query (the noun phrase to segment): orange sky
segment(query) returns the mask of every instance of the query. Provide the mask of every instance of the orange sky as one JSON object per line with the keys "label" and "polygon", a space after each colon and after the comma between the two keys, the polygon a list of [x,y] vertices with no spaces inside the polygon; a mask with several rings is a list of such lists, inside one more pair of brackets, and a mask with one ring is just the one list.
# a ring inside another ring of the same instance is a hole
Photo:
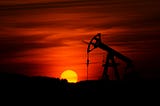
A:
{"label": "orange sky", "polygon": [[[37,75],[53,77],[59,77],[62,72],[67,69],[71,69],[77,72],[80,80],[86,80],[86,53],[87,45],[82,42],[82,40],[89,41],[92,37],[98,33],[102,33],[102,41],[123,54],[134,60],[137,70],[147,78],[157,77],[160,72],[156,70],[159,69],[159,56],[160,50],[158,49],[160,44],[160,19],[159,21],[160,15],[158,14],[160,10],[159,6],[160,4],[159,0],[108,0],[110,1],[102,0],[101,1],[95,0],[31,0],[13,0],[15,1],[6,0],[4,1],[0,1],[0,51],[1,63],[0,61],[1,71],[14,72],[32,76]],[[91,64],[89,68],[89,79],[98,79],[102,73],[102,63],[104,51],[97,49],[91,53],[91,62],[98,62],[98,64]]]}

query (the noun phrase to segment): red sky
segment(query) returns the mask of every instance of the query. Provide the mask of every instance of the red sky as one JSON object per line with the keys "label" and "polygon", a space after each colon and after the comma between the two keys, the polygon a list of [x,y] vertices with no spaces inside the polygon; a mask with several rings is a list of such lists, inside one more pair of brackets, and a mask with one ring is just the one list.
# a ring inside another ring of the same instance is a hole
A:
{"label": "red sky", "polygon": [[[132,59],[134,62],[136,70],[145,78],[156,78],[160,77],[160,70],[159,66],[160,60],[159,56],[160,52],[159,48],[160,46],[160,20],[159,9],[160,1],[158,0],[100,0],[33,0],[13,0],[15,1],[6,0],[4,1],[0,1],[0,59],[1,57],[0,66],[0,71],[4,72],[18,73],[32,76],[36,75],[54,77],[59,77],[62,72],[67,69],[71,69],[77,72],[80,80],[86,80],[86,53],[87,45],[82,42],[84,40],[89,41],[92,37],[98,33],[102,33],[102,41],[106,44]],[[91,62],[98,62],[98,64],[91,64],[89,68],[89,79],[98,79],[102,73],[102,63],[104,51],[96,48],[91,54]]]}

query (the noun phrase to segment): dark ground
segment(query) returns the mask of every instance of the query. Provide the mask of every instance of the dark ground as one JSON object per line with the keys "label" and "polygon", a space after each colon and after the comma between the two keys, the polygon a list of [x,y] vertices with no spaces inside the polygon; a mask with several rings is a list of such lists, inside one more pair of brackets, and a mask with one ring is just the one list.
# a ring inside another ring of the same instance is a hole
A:
{"label": "dark ground", "polygon": [[154,98],[158,99],[160,95],[159,96],[160,93],[159,80],[141,80],[143,79],[135,80],[124,80],[120,81],[100,80],[95,80],[83,81],[75,83],[69,83],[65,80],[61,80],[57,78],[39,77],[31,77],[15,74],[11,74],[1,73],[0,76],[0,94],[1,98],[8,100],[16,99],[18,101],[24,100],[27,101],[33,100],[34,101],[38,99],[37,103],[38,102],[43,102],[46,98],[50,98],[46,100],[55,103],[57,99],[62,101],[65,100],[69,99],[70,101],[77,100],[86,100],[84,101],[92,100],[89,102],[94,102],[99,99],[106,99],[102,102],[108,102],[112,100],[116,102],[118,100],[124,101],[128,101],[132,100],[132,102],[137,102],[136,100],[142,101],[143,99],[146,101],[151,99]]}

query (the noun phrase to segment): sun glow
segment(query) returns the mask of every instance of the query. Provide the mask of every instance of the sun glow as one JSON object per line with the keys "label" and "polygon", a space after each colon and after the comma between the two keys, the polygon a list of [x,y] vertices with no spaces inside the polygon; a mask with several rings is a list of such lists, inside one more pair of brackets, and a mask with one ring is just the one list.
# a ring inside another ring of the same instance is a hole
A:
{"label": "sun glow", "polygon": [[72,70],[66,70],[61,74],[60,79],[65,79],[70,83],[76,83],[78,79],[78,76],[76,72]]}

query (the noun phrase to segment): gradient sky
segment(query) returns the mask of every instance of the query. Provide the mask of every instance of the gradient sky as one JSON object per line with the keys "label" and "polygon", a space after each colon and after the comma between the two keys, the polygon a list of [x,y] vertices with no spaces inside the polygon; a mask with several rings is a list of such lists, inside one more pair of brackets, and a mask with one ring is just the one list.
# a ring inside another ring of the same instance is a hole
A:
{"label": "gradient sky", "polygon": [[[0,71],[3,72],[18,73],[33,76],[39,76],[60,77],[60,75],[64,70],[71,69],[77,72],[79,81],[86,79],[86,50],[88,45],[82,42],[83,40],[88,41],[98,33],[102,33],[102,41],[106,44],[132,59],[135,65],[135,69],[145,78],[160,78],[160,49],[159,51],[160,45],[160,1],[158,0],[33,0],[6,0],[0,2]],[[89,69],[89,79],[96,79],[100,78],[103,70],[102,64],[103,56],[107,52],[97,48],[90,55],[90,62],[99,62],[96,64],[90,64]]]}

